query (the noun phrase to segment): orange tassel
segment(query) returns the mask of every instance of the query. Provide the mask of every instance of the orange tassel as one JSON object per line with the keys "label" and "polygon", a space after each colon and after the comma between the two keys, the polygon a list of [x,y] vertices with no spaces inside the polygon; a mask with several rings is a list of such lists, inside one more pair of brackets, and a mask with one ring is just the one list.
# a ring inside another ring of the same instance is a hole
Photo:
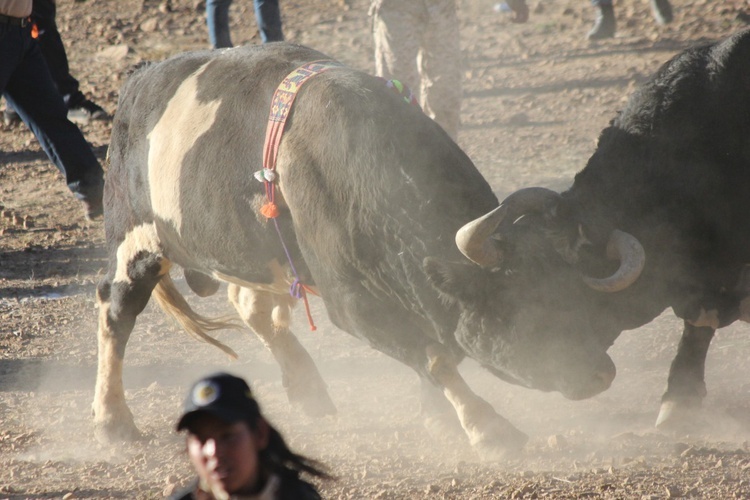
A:
{"label": "orange tassel", "polygon": [[268,202],[262,206],[260,210],[261,214],[268,218],[274,218],[278,217],[279,213],[278,207],[272,202]]}
{"label": "orange tassel", "polygon": [[302,297],[305,307],[305,309],[310,328],[311,331],[316,331],[317,328],[312,317],[309,304],[305,290],[308,287],[303,286],[303,290]]}
{"label": "orange tassel", "polygon": [[39,30],[37,24],[34,22],[31,27],[31,36],[33,39],[37,39],[39,36]]}

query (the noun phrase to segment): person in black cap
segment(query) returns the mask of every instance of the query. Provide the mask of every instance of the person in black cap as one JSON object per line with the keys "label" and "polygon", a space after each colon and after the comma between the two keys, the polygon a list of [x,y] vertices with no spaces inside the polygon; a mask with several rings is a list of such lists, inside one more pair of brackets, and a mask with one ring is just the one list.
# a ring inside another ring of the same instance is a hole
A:
{"label": "person in black cap", "polygon": [[231,498],[243,498],[277,500],[297,499],[304,500],[321,498],[313,485],[300,478],[301,473],[323,478],[331,478],[317,462],[292,452],[278,431],[263,417],[248,385],[243,379],[226,373],[216,373],[197,381],[190,390],[184,405],[184,411],[177,425],[177,431],[187,430],[187,452],[198,476],[186,489],[173,495],[171,500],[227,500]]}

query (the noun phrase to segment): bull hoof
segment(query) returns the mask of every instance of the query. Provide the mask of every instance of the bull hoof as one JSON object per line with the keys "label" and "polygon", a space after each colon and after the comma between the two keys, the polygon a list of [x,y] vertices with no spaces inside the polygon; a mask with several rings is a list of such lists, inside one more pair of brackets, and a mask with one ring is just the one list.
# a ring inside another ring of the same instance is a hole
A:
{"label": "bull hoof", "polygon": [[129,442],[141,440],[143,436],[136,426],[132,414],[129,409],[125,408],[123,412],[107,417],[100,417],[92,407],[92,412],[94,416],[94,433],[98,442],[105,445],[123,442]]}
{"label": "bull hoof", "polygon": [[681,434],[693,432],[702,428],[700,414],[700,402],[690,401],[672,401],[668,400],[661,403],[660,411],[655,424],[656,428],[663,432]]}
{"label": "bull hoof", "polygon": [[134,423],[110,422],[94,422],[94,428],[95,436],[98,442],[105,445],[114,444],[124,442],[131,442],[143,439],[143,436]]}
{"label": "bull hoof", "polygon": [[485,461],[496,461],[505,460],[516,457],[521,451],[527,443],[529,438],[526,434],[512,426],[507,426],[499,435],[495,435],[481,440],[473,445],[480,458]]}

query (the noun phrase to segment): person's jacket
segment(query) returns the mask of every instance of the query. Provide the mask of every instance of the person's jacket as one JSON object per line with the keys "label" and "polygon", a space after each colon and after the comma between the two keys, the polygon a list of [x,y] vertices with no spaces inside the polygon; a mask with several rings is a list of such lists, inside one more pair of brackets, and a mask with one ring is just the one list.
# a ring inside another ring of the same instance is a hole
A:
{"label": "person's jacket", "polygon": [[[295,475],[290,475],[282,477],[274,475],[269,479],[264,490],[255,495],[249,496],[231,496],[230,499],[245,500],[320,500],[321,498],[315,487]],[[199,489],[199,481],[196,477],[188,486],[169,497],[169,500],[214,500],[212,495]]]}

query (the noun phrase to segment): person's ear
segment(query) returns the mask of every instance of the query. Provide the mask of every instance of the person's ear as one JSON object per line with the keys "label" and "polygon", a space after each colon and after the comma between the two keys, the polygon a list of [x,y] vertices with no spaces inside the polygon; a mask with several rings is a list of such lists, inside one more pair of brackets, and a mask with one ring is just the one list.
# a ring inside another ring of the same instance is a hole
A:
{"label": "person's ear", "polygon": [[264,450],[268,446],[270,439],[270,426],[264,418],[258,417],[257,424],[255,432],[256,444],[257,449],[260,451]]}

